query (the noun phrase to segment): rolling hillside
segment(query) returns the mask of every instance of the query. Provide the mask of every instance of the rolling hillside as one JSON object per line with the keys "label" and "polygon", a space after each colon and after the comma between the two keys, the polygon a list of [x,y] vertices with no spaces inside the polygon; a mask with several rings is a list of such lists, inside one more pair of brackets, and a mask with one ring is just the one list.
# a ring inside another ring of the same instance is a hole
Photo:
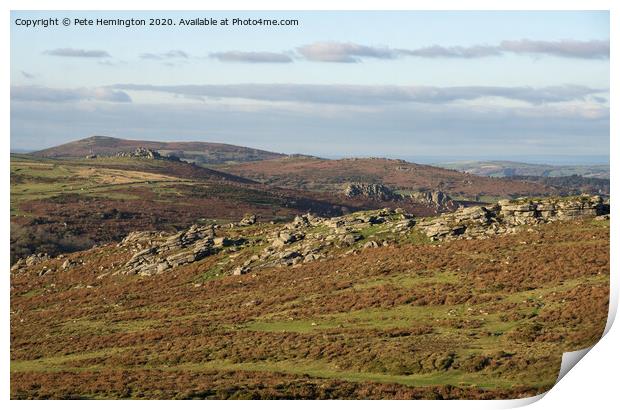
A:
{"label": "rolling hillside", "polygon": [[177,229],[203,220],[216,220],[222,223],[239,220],[246,214],[253,214],[264,220],[289,219],[296,215],[308,212],[321,215],[336,215],[362,209],[376,209],[388,206],[403,208],[418,215],[430,215],[436,211],[420,204],[354,199],[326,192],[321,193],[271,187],[242,177],[180,161],[157,159],[103,157],[88,159],[61,159],[43,158],[26,155],[12,155],[11,160],[11,250],[13,259],[36,252],[47,252],[51,254],[81,249],[119,239],[132,230],[164,230]]}
{"label": "rolling hillside", "polygon": [[162,155],[174,155],[180,158],[198,163],[215,164],[230,162],[241,162],[265,160],[282,157],[285,155],[251,148],[219,143],[201,142],[167,142],[132,140],[101,136],[95,136],[31,153],[35,156],[51,158],[69,158],[84,157],[88,155],[100,155],[107,156],[122,152],[132,151],[139,147],[146,148],[159,151]]}
{"label": "rolling hillside", "polygon": [[47,252],[51,254],[82,249],[121,238],[132,230],[167,230],[187,226],[198,221],[209,219],[224,222],[241,219],[247,212],[265,220],[284,218],[310,211],[322,214],[337,214],[341,212],[341,206],[297,192],[267,188],[253,181],[179,161],[151,160],[128,158],[107,158],[64,160],[23,156],[11,156],[11,251],[13,259],[32,253]]}
{"label": "rolling hillside", "polygon": [[366,183],[383,184],[404,192],[425,189],[440,190],[456,198],[479,199],[515,196],[548,195],[555,193],[555,189],[533,182],[507,180],[473,175],[437,167],[412,163],[406,161],[378,158],[356,158],[337,160],[301,157],[288,157],[250,163],[225,165],[218,168],[227,172],[275,186],[313,191],[322,191],[337,192],[342,190],[343,183]]}

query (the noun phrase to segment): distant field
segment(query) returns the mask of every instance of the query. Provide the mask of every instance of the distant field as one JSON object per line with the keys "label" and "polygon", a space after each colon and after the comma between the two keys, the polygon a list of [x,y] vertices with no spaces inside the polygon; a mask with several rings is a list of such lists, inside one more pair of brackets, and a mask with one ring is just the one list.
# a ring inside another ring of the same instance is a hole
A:
{"label": "distant field", "polygon": [[462,161],[460,162],[447,162],[435,164],[440,167],[461,171],[476,175],[496,177],[517,176],[561,177],[565,177],[575,175],[592,178],[610,179],[610,165],[552,165],[534,164],[506,161]]}
{"label": "distant field", "polygon": [[[30,158],[14,157],[11,162],[11,204],[12,216],[18,216],[20,204],[33,200],[48,198],[61,194],[77,193],[84,196],[112,197],[119,198],[118,193],[119,188],[128,189],[133,186],[137,186],[152,183],[178,182],[182,180],[175,177],[153,173],[115,169],[97,168],[77,162],[60,163],[56,161],[46,160],[40,160],[34,161]],[[133,198],[129,194],[124,198]]]}

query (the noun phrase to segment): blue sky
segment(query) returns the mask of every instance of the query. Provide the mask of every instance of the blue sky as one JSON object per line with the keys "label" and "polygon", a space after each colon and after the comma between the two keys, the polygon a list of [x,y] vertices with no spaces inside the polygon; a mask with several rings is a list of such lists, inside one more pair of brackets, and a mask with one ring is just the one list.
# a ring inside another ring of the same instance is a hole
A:
{"label": "blue sky", "polygon": [[[92,135],[162,140],[199,140],[225,142],[291,153],[300,152],[325,156],[365,156],[523,159],[607,157],[609,152],[609,15],[602,12],[344,12],[135,12],[13,12],[11,32],[11,148],[37,149]],[[15,24],[17,19],[58,18],[172,18],[176,23],[180,18],[213,17],[218,19],[238,17],[299,19],[298,27],[75,27],[26,28]]]}

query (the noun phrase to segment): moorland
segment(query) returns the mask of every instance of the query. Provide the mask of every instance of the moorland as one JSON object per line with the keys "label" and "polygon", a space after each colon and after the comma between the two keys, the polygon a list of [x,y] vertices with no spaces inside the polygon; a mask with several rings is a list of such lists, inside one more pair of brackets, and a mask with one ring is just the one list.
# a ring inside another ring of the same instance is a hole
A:
{"label": "moorland", "polygon": [[609,294],[609,198],[603,193],[572,185],[570,193],[549,181],[491,177],[396,160],[377,158],[330,160],[302,155],[287,155],[218,144],[175,143],[170,145],[95,137],[34,153],[11,155],[11,397],[16,399],[137,398],[247,398],[488,399],[528,397],[549,390],[557,379],[562,353],[589,347],[601,337],[607,318]]}

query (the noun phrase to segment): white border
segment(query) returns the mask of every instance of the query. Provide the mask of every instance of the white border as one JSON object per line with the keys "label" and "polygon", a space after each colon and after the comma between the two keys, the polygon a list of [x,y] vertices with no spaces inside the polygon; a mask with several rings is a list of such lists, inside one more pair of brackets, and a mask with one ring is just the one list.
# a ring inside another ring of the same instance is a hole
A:
{"label": "white border", "polygon": [[[620,7],[615,0],[501,0],[447,0],[423,1],[417,0],[349,1],[333,0],[297,1],[267,0],[260,2],[248,0],[240,0],[223,2],[187,0],[141,2],[128,0],[89,1],[65,0],[48,1],[40,0],[5,0],[0,7],[2,11],[2,28],[0,32],[3,56],[0,72],[2,79],[2,107],[0,123],[4,132],[2,140],[5,169],[9,167],[10,137],[10,93],[9,89],[10,79],[8,58],[10,49],[10,10],[350,10],[611,10],[611,73],[618,73]],[[591,349],[587,356],[539,401],[531,406],[536,409],[581,408],[608,408],[617,403],[617,369],[620,361],[617,352],[620,341],[620,333],[617,325],[609,329],[618,306],[618,295],[617,254],[612,247],[612,293],[611,312],[607,335]],[[2,359],[1,390],[3,400],[9,400],[9,355],[10,337],[9,314],[9,277],[8,273],[9,245],[9,175],[8,168],[2,175],[2,186],[5,197],[2,206],[4,234],[0,246],[0,250],[6,269],[2,284],[2,339],[1,343]],[[527,404],[533,400],[517,401],[494,401],[412,402],[404,401],[384,403],[335,401],[327,402],[296,402],[293,406],[306,408],[320,406],[332,407],[351,406],[366,408],[384,404],[400,408],[462,408],[469,409],[514,407]],[[616,103],[618,96],[618,83],[612,76],[610,89],[611,109],[611,136],[618,137],[618,109]],[[287,402],[264,402],[209,403],[208,406],[282,408],[292,406]],[[76,402],[48,402],[44,403],[13,401],[8,404],[13,407],[26,408],[40,405],[62,408],[84,405]],[[617,174],[618,144],[615,138],[611,138],[611,154],[612,192],[618,192]],[[156,402],[141,403],[131,402],[114,402],[114,406],[130,406],[145,405],[160,408],[168,407],[170,403]],[[612,207],[612,221],[611,240],[614,245],[618,243],[618,237],[615,208]],[[90,402],[87,406],[108,407],[111,403],[101,402]],[[195,406],[203,404],[185,402],[181,405]]]}

